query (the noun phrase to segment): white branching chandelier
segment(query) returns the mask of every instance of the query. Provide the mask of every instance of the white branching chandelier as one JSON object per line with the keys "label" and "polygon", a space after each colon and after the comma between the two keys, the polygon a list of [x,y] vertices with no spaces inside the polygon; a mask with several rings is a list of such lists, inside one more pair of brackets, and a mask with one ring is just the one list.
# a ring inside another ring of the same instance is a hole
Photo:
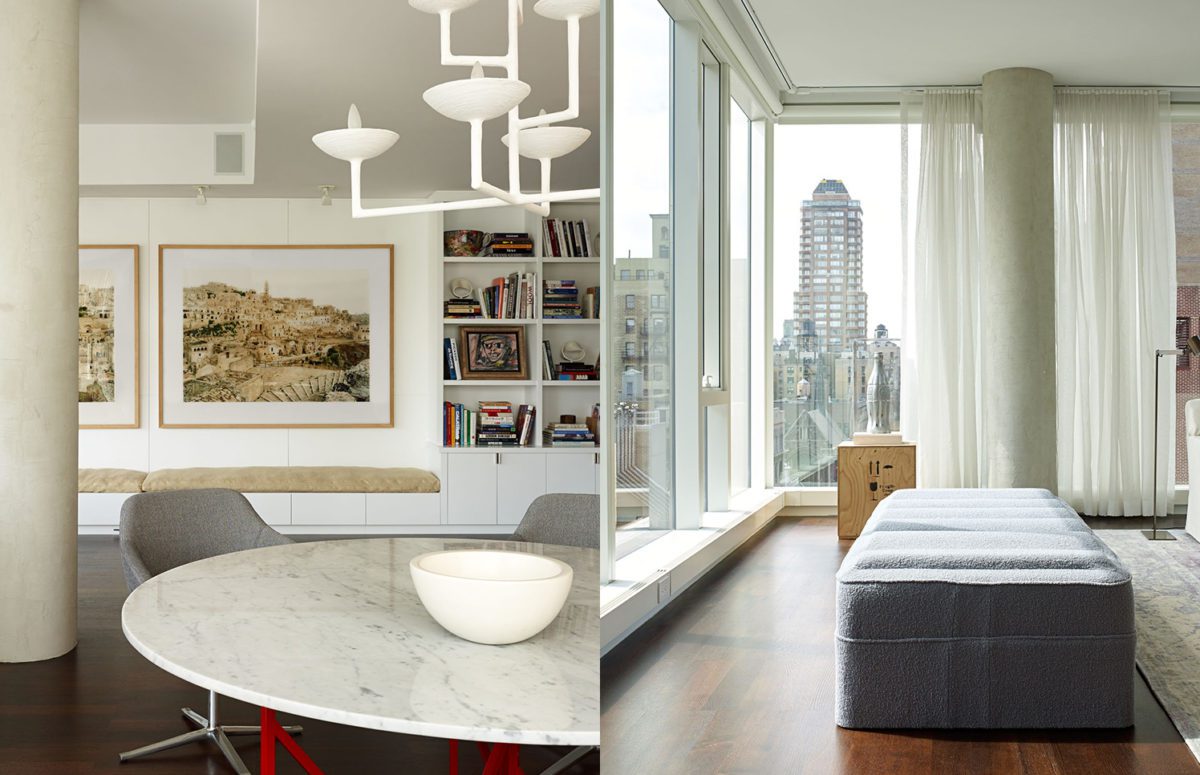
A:
{"label": "white branching chandelier", "polygon": [[[378,208],[361,207],[361,169],[363,161],[384,154],[400,137],[395,131],[364,127],[356,106],[350,105],[347,128],[321,132],[312,141],[324,152],[351,165],[352,216],[357,218],[518,205],[546,217],[550,203],[599,197],[599,189],[550,191],[551,161],[578,149],[591,135],[586,128],[552,125],[579,118],[579,45],[580,19],[598,13],[600,0],[538,0],[533,10],[543,17],[567,22],[569,100],[565,110],[521,118],[518,105],[530,94],[531,86],[519,80],[519,28],[523,21],[523,0],[508,0],[508,49],[505,55],[482,56],[456,55],[451,52],[450,27],[453,13],[474,5],[479,0],[408,0],[411,6],[420,11],[439,14],[442,66],[472,66],[471,77],[439,84],[423,92],[425,102],[444,117],[470,124],[471,162],[471,188],[486,197],[464,200]],[[508,188],[502,188],[482,180],[482,123],[508,113],[508,132],[502,139],[508,150]],[[525,193],[521,187],[520,160],[522,156],[540,161],[541,184],[539,193]],[[506,77],[484,77],[484,67],[505,68]]]}

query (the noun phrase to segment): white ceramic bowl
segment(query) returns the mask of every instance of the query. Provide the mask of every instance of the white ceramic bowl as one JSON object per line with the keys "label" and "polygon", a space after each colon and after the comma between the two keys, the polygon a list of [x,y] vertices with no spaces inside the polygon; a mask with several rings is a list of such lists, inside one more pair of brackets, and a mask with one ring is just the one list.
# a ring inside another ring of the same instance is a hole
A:
{"label": "white ceramic bowl", "polygon": [[515,643],[533,637],[552,622],[564,605],[572,584],[573,572],[570,566],[556,559],[530,553],[478,550],[452,550],[422,554],[410,560],[410,572],[420,600],[432,617],[447,630],[460,637],[477,643],[495,645]]}

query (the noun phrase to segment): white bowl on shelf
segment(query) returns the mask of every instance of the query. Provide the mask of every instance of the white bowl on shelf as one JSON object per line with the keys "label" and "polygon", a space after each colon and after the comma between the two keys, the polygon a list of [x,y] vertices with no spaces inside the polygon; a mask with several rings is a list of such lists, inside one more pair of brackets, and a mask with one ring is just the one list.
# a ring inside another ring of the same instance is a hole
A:
{"label": "white bowl on shelf", "polygon": [[477,643],[492,645],[510,644],[529,639],[543,630],[555,619],[565,603],[573,581],[573,571],[569,565],[556,559],[531,553],[482,550],[451,550],[422,554],[410,560],[410,572],[418,595],[424,607],[442,627],[459,637]]}

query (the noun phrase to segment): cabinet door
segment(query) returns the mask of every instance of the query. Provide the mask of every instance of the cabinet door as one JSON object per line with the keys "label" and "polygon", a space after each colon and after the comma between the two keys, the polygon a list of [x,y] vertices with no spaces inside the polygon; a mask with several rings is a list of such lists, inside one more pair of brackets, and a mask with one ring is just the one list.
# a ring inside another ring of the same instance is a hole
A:
{"label": "cabinet door", "polygon": [[516,453],[508,454],[500,453],[499,457],[496,505],[498,510],[498,520],[500,524],[517,525],[521,520],[532,500],[546,492],[547,478],[546,460],[547,455],[535,453]]}
{"label": "cabinet door", "polygon": [[547,454],[546,475],[546,491],[557,493],[574,493],[593,494],[597,493],[598,467],[595,453],[571,453],[567,454]]}
{"label": "cabinet door", "polygon": [[365,493],[292,493],[291,498],[291,524],[296,525],[365,525]]}
{"label": "cabinet door", "polygon": [[497,523],[497,466],[496,455],[485,453],[446,454],[447,488],[447,523],[466,525],[493,525]]}

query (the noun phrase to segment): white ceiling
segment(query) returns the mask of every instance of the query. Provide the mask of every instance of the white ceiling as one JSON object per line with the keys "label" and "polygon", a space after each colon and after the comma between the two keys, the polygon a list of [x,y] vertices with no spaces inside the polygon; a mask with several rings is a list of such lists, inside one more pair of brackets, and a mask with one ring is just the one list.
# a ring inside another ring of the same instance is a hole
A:
{"label": "white ceiling", "polygon": [[80,6],[80,117],[82,123],[110,124],[201,123],[248,123],[254,119],[255,107],[256,3],[252,0],[83,0]]}
{"label": "white ceiling", "polygon": [[[313,133],[345,126],[348,104],[357,103],[366,125],[396,130],[402,139],[383,156],[364,165],[365,197],[422,197],[436,191],[467,189],[469,179],[468,126],[439,116],[421,100],[421,93],[435,83],[468,76],[467,70],[439,65],[438,18],[412,9],[405,0],[85,0],[81,26],[81,121],[111,123],[217,123],[248,120],[239,115],[247,92],[257,94],[255,183],[250,186],[214,186],[209,196],[319,196],[318,185],[336,184],[335,197],[349,196],[349,165],[325,156],[310,143]],[[521,39],[521,77],[533,90],[522,106],[523,116],[566,107],[566,24],[538,17],[527,0]],[[581,22],[581,118],[572,124],[592,129],[593,136],[581,149],[554,163],[554,188],[595,188],[599,179],[599,26],[595,15]],[[454,53],[501,54],[505,48],[504,0],[482,0],[475,6],[454,15]],[[485,123],[485,178],[504,187],[507,181],[504,147],[498,142],[505,129],[502,119]],[[103,187],[84,194],[159,195],[192,191]],[[247,36],[253,41],[256,14],[258,57],[248,84],[244,53]],[[535,161],[522,170],[526,188],[538,185]]]}
{"label": "white ceiling", "polygon": [[881,87],[978,84],[984,72],[1003,67],[1033,67],[1049,71],[1060,85],[1200,86],[1200,3],[1195,0],[955,0],[856,0],[849,2],[778,0],[733,0],[751,9],[791,82],[796,87]]}

